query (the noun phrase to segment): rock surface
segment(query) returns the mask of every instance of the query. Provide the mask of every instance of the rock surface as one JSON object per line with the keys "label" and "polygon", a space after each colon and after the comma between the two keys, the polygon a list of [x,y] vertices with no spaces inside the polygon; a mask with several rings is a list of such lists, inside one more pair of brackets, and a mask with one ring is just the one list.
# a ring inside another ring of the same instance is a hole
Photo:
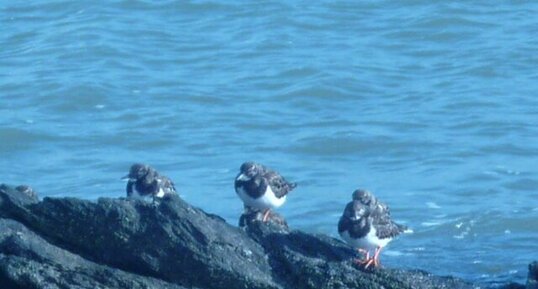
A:
{"label": "rock surface", "polygon": [[538,289],[538,261],[535,261],[529,265],[529,270],[527,284],[526,289]]}
{"label": "rock surface", "polygon": [[70,198],[45,198],[39,202],[36,193],[26,188],[14,189],[3,184],[0,188],[0,282],[1,288],[195,288],[205,289],[261,288],[310,288],[314,289],[335,288],[481,288],[477,285],[454,278],[434,276],[424,271],[389,269],[362,270],[353,263],[355,252],[342,242],[324,235],[314,235],[289,229],[284,219],[276,214],[271,214],[267,223],[260,222],[258,213],[247,213],[241,218],[242,228],[231,226],[222,219],[191,206],[176,196],[171,196],[157,203],[149,203],[137,200],[102,198],[95,202]]}

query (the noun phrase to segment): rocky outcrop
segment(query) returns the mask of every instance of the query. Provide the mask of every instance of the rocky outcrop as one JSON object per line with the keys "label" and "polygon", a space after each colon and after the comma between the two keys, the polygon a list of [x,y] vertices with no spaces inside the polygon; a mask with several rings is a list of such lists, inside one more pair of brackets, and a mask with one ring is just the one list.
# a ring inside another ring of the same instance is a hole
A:
{"label": "rocky outcrop", "polygon": [[20,223],[7,219],[0,219],[0,283],[4,289],[11,288],[179,288],[185,288],[178,285],[171,284],[158,279],[139,275],[92,262],[68,251],[52,245]]}
{"label": "rocky outcrop", "polygon": [[218,217],[206,214],[200,210],[190,206],[175,196],[156,204],[135,200],[102,198],[95,202],[85,201],[72,198],[45,198],[41,203],[32,198],[26,198],[16,191],[3,186],[0,198],[0,217],[12,219],[22,224],[54,246],[62,248],[93,262],[134,274],[151,277],[187,287],[216,288],[237,288],[238,284],[250,288],[280,288],[266,272],[270,272],[270,266],[262,247],[253,240],[245,236],[244,232],[227,224]]}
{"label": "rocky outcrop", "polygon": [[533,261],[529,266],[528,280],[527,281],[526,289],[538,289],[538,261]]}
{"label": "rocky outcrop", "polygon": [[342,242],[324,235],[315,235],[289,229],[283,218],[278,215],[271,215],[267,223],[259,222],[260,216],[255,212],[245,212],[240,221],[243,228],[231,226],[218,216],[208,214],[173,195],[157,203],[150,203],[137,200],[102,198],[95,202],[70,198],[45,198],[39,202],[34,192],[26,188],[14,189],[3,184],[0,189],[0,288],[198,288],[202,289],[265,288],[317,288],[477,288],[477,284],[471,284],[455,278],[434,276],[426,272],[392,269],[363,270],[354,264],[355,252]]}

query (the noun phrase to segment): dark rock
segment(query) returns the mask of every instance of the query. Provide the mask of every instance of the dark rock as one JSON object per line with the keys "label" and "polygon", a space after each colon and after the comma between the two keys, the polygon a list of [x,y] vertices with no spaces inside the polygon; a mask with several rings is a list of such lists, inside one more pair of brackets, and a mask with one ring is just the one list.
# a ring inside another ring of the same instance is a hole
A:
{"label": "dark rock", "polygon": [[[0,208],[3,208],[0,212],[0,216],[6,215],[10,215],[16,217],[23,216],[27,215],[27,211],[26,206],[32,204],[38,203],[38,199],[36,194],[29,194],[12,188],[4,184],[0,184]],[[22,186],[16,187],[18,188]]]}
{"label": "dark rock", "polygon": [[[210,217],[200,210],[190,206],[176,196],[161,201],[158,205],[137,200],[99,198],[97,203],[70,198],[46,198],[40,203],[29,202],[25,205],[19,201],[17,209],[4,210],[4,206],[0,206],[0,216],[17,220],[55,245],[66,249],[92,261],[137,274],[153,277],[190,287],[195,286],[205,288],[233,288],[239,284],[243,284],[248,288],[280,288],[267,273],[270,269],[268,262],[262,247],[251,239],[245,237],[244,232],[223,222],[220,218]],[[8,200],[15,199],[16,191],[8,191],[6,195],[5,189],[1,196],[7,195]],[[5,202],[9,206],[13,206],[16,202]]]}
{"label": "dark rock", "polygon": [[526,289],[526,286],[518,283],[512,282],[509,283],[495,286],[492,286],[492,288],[499,289]]}
{"label": "dark rock", "polygon": [[18,222],[6,219],[0,219],[0,269],[0,283],[4,289],[11,288],[132,288],[175,288],[180,289],[184,287],[153,278],[145,277],[94,263],[50,244]]}
{"label": "dark rock", "polygon": [[526,289],[538,289],[538,261],[533,261],[529,266],[528,281],[527,279]]}
{"label": "dark rock", "polygon": [[[263,217],[264,213],[261,211],[253,209],[246,209],[244,213],[240,216],[239,223],[239,227],[243,227],[250,226],[257,222],[263,222]],[[276,226],[281,228],[284,230],[288,230],[289,228],[287,223],[285,219],[280,215],[273,211],[270,211],[267,219],[264,223],[269,224],[272,226]]]}
{"label": "dark rock", "polygon": [[314,235],[294,230],[286,232],[282,228],[257,222],[247,228],[247,233],[264,247],[268,253],[274,275],[290,288],[315,288],[319,289],[330,288],[475,288],[474,285],[452,277],[438,277],[422,271],[396,270],[383,268],[366,270],[358,267],[353,261],[357,252],[341,241],[324,235]]}
{"label": "dark rock", "polygon": [[40,203],[35,196],[0,185],[0,283],[3,288],[205,288],[209,289],[240,288],[372,288],[475,288],[479,286],[451,277],[438,277],[422,271],[383,269],[363,270],[354,265],[355,251],[339,240],[323,235],[315,235],[289,229],[282,217],[272,212],[267,222],[261,222],[259,213],[246,212],[242,219],[243,229],[231,226],[217,216],[208,214],[187,204],[176,196],[171,196],[156,203],[148,203],[136,200],[103,198],[95,202],[69,198],[46,198]]}

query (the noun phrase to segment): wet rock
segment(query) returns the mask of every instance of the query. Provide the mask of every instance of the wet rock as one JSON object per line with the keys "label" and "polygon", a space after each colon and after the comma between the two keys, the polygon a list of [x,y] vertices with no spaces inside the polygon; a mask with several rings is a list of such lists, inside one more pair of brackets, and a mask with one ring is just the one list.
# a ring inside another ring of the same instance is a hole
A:
{"label": "wet rock", "polygon": [[353,260],[358,257],[356,252],[343,242],[325,235],[315,234],[309,234],[296,230],[286,231],[278,226],[256,222],[247,227],[247,233],[264,247],[269,256],[274,276],[289,288],[315,288],[319,289],[340,288],[460,288],[477,288],[476,286],[456,278],[448,277],[438,277],[423,271],[398,270],[382,268],[366,270],[357,266]]}
{"label": "wet rock", "polygon": [[[263,217],[264,213],[262,211],[254,209],[246,209],[244,213],[240,216],[239,223],[239,227],[251,226],[255,223],[263,223]],[[272,226],[276,226],[281,228],[284,230],[288,230],[289,228],[287,223],[285,219],[280,215],[274,211],[270,211],[266,220],[265,223]]]}
{"label": "wet rock", "polygon": [[201,288],[205,289],[244,288],[262,289],[345,288],[481,288],[477,285],[456,278],[435,276],[423,271],[384,269],[363,270],[355,265],[356,252],[341,241],[324,235],[317,235],[289,229],[284,219],[273,212],[267,222],[261,222],[259,212],[246,212],[242,217],[243,228],[233,227],[217,216],[208,214],[172,195],[156,203],[149,203],[137,200],[102,198],[95,202],[70,198],[45,198],[41,201],[25,190],[16,190],[6,186],[0,186],[0,284],[5,288]]}
{"label": "wet rock", "polygon": [[538,261],[533,261],[529,266],[528,281],[527,279],[526,289],[538,289]]}
{"label": "wet rock", "polygon": [[509,283],[500,285],[492,286],[492,288],[499,289],[526,289],[526,286],[518,283],[512,282]]}
{"label": "wet rock", "polygon": [[65,249],[91,261],[138,275],[152,277],[188,287],[215,288],[282,288],[272,280],[268,261],[262,247],[244,234],[243,230],[229,225],[219,218],[208,214],[187,204],[176,196],[164,199],[157,204],[136,200],[102,198],[95,202],[69,198],[46,198],[41,202],[20,198],[20,192],[4,187],[0,191],[0,217],[13,219],[19,222],[54,245]]}
{"label": "wet rock", "polygon": [[138,275],[94,263],[58,247],[52,245],[20,223],[7,219],[0,219],[0,267],[0,283],[3,289],[14,288],[132,288],[175,288],[180,289],[184,287],[153,278]]}

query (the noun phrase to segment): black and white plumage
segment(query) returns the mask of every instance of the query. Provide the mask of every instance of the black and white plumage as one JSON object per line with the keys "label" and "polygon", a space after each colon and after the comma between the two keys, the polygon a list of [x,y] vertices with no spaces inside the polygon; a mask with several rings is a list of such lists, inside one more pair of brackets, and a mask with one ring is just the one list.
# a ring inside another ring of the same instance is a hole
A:
{"label": "black and white plumage", "polygon": [[[359,249],[359,251],[365,253],[367,257],[363,263],[367,266],[372,264],[379,266],[379,253],[392,239],[408,229],[407,227],[396,223],[391,219],[389,208],[383,203],[378,201],[373,194],[368,191],[359,189],[355,191],[352,196],[353,200],[347,204],[341,217],[338,224],[338,231],[342,239],[352,246]],[[375,250],[373,258],[368,257],[371,250]]]}
{"label": "black and white plumage", "polygon": [[121,178],[128,180],[126,188],[127,197],[144,199],[145,197],[161,198],[168,194],[177,194],[174,183],[168,177],[161,175],[153,168],[144,164],[135,163],[130,168],[129,174]]}
{"label": "black and white plumage", "polygon": [[294,189],[297,185],[289,182],[277,172],[270,169],[260,164],[253,162],[244,162],[240,168],[240,172],[235,179],[235,191],[242,200],[245,206],[251,208],[261,210],[267,210],[280,207],[285,201],[288,193]]}
{"label": "black and white plumage", "polygon": [[20,185],[16,187],[15,186],[15,190],[26,195],[27,196],[37,200],[38,197],[36,192],[30,186],[26,185]]}

